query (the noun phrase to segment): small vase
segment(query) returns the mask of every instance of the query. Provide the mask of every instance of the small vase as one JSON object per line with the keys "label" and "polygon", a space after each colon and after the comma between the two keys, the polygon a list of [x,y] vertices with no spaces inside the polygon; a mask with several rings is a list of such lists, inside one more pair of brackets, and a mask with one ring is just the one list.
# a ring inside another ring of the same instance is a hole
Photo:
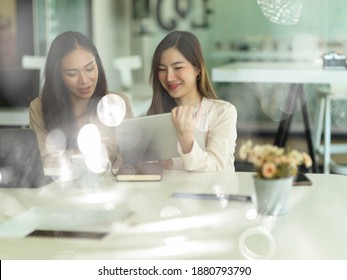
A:
{"label": "small vase", "polygon": [[277,179],[263,179],[254,177],[255,188],[257,200],[257,207],[258,213],[265,215],[273,215],[275,216],[287,213],[287,203],[292,189],[293,181],[294,177],[290,177]]}

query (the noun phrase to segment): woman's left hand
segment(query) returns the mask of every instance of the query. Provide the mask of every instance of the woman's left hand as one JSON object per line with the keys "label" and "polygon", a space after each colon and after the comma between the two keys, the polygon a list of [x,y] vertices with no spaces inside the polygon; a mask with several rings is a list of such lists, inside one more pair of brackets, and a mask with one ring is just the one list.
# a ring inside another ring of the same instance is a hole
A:
{"label": "woman's left hand", "polygon": [[195,108],[192,106],[182,105],[184,106],[178,106],[172,109],[172,116],[173,122],[177,131],[178,137],[184,153],[188,153],[192,150],[194,141],[194,132],[196,128],[196,124],[194,118],[194,112]]}

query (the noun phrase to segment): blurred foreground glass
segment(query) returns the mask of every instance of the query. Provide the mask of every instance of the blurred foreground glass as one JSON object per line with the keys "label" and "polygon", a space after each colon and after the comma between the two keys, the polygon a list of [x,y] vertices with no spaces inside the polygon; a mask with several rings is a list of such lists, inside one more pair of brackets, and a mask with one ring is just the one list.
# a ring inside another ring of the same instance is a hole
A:
{"label": "blurred foreground glass", "polygon": [[261,260],[270,259],[274,255],[276,248],[276,243],[274,238],[271,232],[274,227],[277,216],[276,214],[269,216],[265,216],[261,221],[258,226],[252,227],[242,232],[242,233],[239,237],[239,248],[241,255],[247,259],[252,260]]}

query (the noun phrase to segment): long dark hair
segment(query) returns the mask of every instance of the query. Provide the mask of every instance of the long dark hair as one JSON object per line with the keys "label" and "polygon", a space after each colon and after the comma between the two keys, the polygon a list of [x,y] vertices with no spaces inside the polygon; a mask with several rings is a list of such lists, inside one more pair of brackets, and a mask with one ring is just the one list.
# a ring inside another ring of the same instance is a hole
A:
{"label": "long dark hair", "polygon": [[79,47],[81,47],[90,52],[94,55],[98,69],[98,79],[95,91],[92,97],[89,101],[87,111],[89,115],[96,114],[96,108],[99,101],[107,92],[107,83],[104,69],[102,65],[100,57],[96,48],[91,40],[84,35],[78,32],[69,31],[61,34],[56,37],[53,42],[48,53],[45,68],[45,79],[42,92],[42,108],[45,127],[48,132],[54,129],[62,129],[66,136],[68,148],[75,148],[77,145],[76,141],[77,135],[77,125],[73,113],[72,104],[66,87],[61,76],[61,60],[65,55]]}
{"label": "long dark hair", "polygon": [[214,99],[218,98],[213,88],[208,75],[200,43],[195,35],[186,31],[173,31],[165,36],[163,40],[159,44],[155,50],[152,60],[152,64],[150,76],[150,80],[153,90],[152,102],[148,111],[148,115],[164,113],[169,112],[177,105],[175,101],[168,93],[161,84],[158,78],[159,65],[162,53],[164,51],[172,47],[176,48],[192,65],[200,69],[200,79],[197,80],[197,85],[199,93],[203,96],[209,98]]}

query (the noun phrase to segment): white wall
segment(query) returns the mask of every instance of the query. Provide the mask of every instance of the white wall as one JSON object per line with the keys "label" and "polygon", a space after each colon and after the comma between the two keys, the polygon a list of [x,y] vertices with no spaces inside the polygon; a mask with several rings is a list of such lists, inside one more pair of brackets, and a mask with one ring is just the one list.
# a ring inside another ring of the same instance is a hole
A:
{"label": "white wall", "polygon": [[131,1],[125,0],[92,0],[92,32],[93,40],[98,50],[102,60],[108,80],[109,88],[112,91],[119,91],[120,87],[119,76],[111,64],[114,57],[128,55],[132,52],[131,51],[130,43],[131,39],[130,16],[129,18]]}

